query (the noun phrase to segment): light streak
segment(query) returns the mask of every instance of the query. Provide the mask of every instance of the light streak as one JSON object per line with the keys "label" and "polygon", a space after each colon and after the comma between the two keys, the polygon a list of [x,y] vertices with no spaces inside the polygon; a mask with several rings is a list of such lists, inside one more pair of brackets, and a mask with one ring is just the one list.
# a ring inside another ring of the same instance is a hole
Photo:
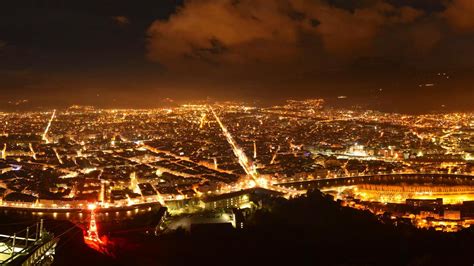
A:
{"label": "light streak", "polygon": [[99,202],[104,203],[105,201],[105,185],[102,181],[101,183],[101,187],[98,199]]}
{"label": "light streak", "polygon": [[45,130],[42,136],[42,140],[44,140],[47,144],[50,143],[49,139],[47,137],[48,132],[50,128],[52,122],[55,116],[56,110],[54,110]]}
{"label": "light streak", "polygon": [[200,120],[200,127],[198,128],[202,129],[204,126],[205,121],[206,123],[206,113],[203,113],[203,114]]}
{"label": "light streak", "polygon": [[60,164],[63,164],[63,162],[59,154],[58,153],[57,149],[55,148],[53,148],[53,152],[54,151],[57,158]]}
{"label": "light streak", "polygon": [[240,164],[250,179],[245,182],[247,188],[260,187],[277,191],[288,194],[297,193],[297,192],[291,189],[277,187],[272,185],[271,179],[264,177],[260,177],[256,169],[255,164],[252,164],[244,152],[238,145],[230,133],[221,121],[211,106],[209,106],[216,120],[221,128],[223,133],[231,147]]}
{"label": "light streak", "polygon": [[36,153],[33,148],[32,143],[29,143],[29,148],[32,154],[33,159],[36,160],[37,159],[36,154]]}
{"label": "light streak", "polygon": [[249,176],[255,181],[257,181],[258,175],[258,174],[255,167],[250,163],[248,158],[245,154],[243,150],[239,147],[230,133],[221,121],[219,117],[217,115],[212,107],[210,105],[210,109],[219,125],[221,128],[223,133],[226,138],[226,139],[232,148],[234,154],[237,158],[239,163],[246,173]]}
{"label": "light streak", "polygon": [[280,147],[279,145],[275,152],[273,156],[272,157],[271,162],[270,160],[270,164],[274,164],[275,160],[280,149]]}
{"label": "light streak", "polygon": [[256,159],[257,157],[257,150],[256,141],[253,142],[254,151],[253,158]]}
{"label": "light streak", "polygon": [[4,159],[5,160],[7,156],[5,155],[7,155],[6,150],[7,150],[7,146],[5,142],[4,145],[2,152],[2,159]]}

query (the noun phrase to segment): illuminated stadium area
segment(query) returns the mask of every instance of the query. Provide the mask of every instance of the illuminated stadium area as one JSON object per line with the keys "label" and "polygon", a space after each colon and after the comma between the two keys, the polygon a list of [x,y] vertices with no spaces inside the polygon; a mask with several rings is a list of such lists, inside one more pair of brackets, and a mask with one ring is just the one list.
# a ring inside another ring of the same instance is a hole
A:
{"label": "illuminated stadium area", "polygon": [[[342,195],[346,198],[351,197],[365,201],[373,201],[387,203],[405,203],[407,199],[435,199],[442,198],[444,204],[461,204],[465,201],[470,201],[474,200],[474,187],[461,185],[457,186],[424,184],[419,184],[401,183],[397,185],[377,184],[363,184],[347,187],[341,187],[337,192],[338,197]],[[341,188],[343,189],[341,194]]]}
{"label": "illuminated stadium area", "polygon": [[454,174],[424,173],[413,173],[405,174],[384,174],[368,176],[338,177],[340,178],[310,180],[282,183],[279,185],[287,187],[299,189],[319,189],[329,194],[333,195],[338,199],[344,199],[353,198],[362,201],[389,203],[405,203],[407,199],[432,200],[442,198],[444,204],[461,204],[466,201],[474,201],[474,175]]}
{"label": "illuminated stadium area", "polygon": [[461,230],[474,224],[474,175],[466,174],[424,173],[392,173],[373,175],[344,177],[283,182],[278,185],[296,189],[318,189],[334,197],[341,205],[373,212],[382,220],[388,219],[397,224],[404,224],[409,223],[419,228],[432,228],[439,231],[452,232]]}

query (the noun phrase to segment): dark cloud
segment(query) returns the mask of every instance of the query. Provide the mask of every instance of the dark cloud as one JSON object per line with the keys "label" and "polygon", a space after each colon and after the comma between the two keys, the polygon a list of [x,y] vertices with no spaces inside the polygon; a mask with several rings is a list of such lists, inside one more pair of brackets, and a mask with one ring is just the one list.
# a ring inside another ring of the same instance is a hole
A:
{"label": "dark cloud", "polygon": [[[361,102],[381,103],[404,97],[417,103],[440,102],[452,96],[453,91],[460,95],[455,101],[467,101],[472,94],[474,81],[474,29],[472,1],[468,0],[189,0],[91,0],[73,1],[51,0],[7,1],[0,11],[0,63],[1,93],[0,100],[27,95],[48,102],[69,102],[78,101],[102,104],[115,104],[122,103],[153,106],[157,98],[175,97],[185,99],[201,99],[209,96],[224,99],[253,99],[276,100],[292,97],[333,97],[346,95]],[[420,83],[432,83],[437,72],[449,72],[451,79],[438,82],[433,88],[418,87]]]}
{"label": "dark cloud", "polygon": [[[159,20],[154,22],[149,29],[149,58],[169,65],[175,65],[187,61],[195,61],[238,64],[260,62],[286,62],[304,54],[302,43],[305,41],[305,35],[311,35],[316,38],[320,38],[327,53],[335,55],[354,56],[369,52],[373,40],[382,27],[389,25],[410,23],[422,15],[422,11],[409,7],[395,7],[384,2],[379,2],[352,10],[337,7],[322,1],[288,0],[250,0],[234,1],[228,0],[220,1],[192,0],[186,2],[184,6],[168,20]],[[213,49],[217,42],[222,49]],[[318,47],[308,47],[313,50]]]}
{"label": "dark cloud", "polygon": [[386,0],[386,2],[392,5],[397,7],[406,6],[412,7],[417,9],[422,10],[426,13],[438,13],[444,11],[446,7],[446,3],[450,0],[447,1],[443,0]]}
{"label": "dark cloud", "polygon": [[[462,19],[461,15],[450,14],[461,8],[469,14],[469,7],[457,8],[466,2],[459,0],[453,2],[416,0],[412,1],[382,0],[352,1],[323,0],[319,1],[295,0],[219,1],[189,0],[168,19],[155,21],[148,29],[148,58],[165,66],[169,70],[165,76],[171,79],[186,76],[187,86],[198,84],[213,88],[220,87],[233,88],[224,92],[210,88],[207,93],[227,96],[235,94],[257,97],[264,95],[276,95],[272,92],[277,90],[280,98],[297,94],[301,96],[346,94],[380,103],[404,95],[411,94],[411,100],[428,103],[419,99],[427,94],[426,89],[418,87],[419,83],[428,82],[439,71],[464,71],[474,66],[466,61],[474,58],[473,54],[467,51],[467,45],[473,42],[457,35],[458,25],[450,21],[450,15]],[[463,72],[456,80],[438,84],[431,95],[443,95],[443,91],[456,88],[462,94],[466,94],[470,87],[461,85],[469,77]],[[443,97],[433,96],[432,102],[443,101]],[[466,52],[462,56],[455,53],[460,49]],[[374,93],[383,87],[383,93]],[[452,40],[459,40],[455,46]]]}
{"label": "dark cloud", "polygon": [[410,7],[404,7],[396,8],[384,2],[376,2],[372,5],[356,9],[349,11],[342,9],[300,0],[295,0],[295,6],[302,10],[307,10],[311,17],[316,17],[320,23],[317,27],[311,27],[307,25],[309,30],[317,34],[322,40],[327,52],[336,55],[355,57],[369,53],[371,53],[373,40],[382,28],[388,26],[396,24],[404,24],[412,22],[417,18],[422,15],[422,11],[417,10]]}
{"label": "dark cloud", "polygon": [[[350,4],[342,7],[343,2],[337,3],[332,1],[278,0],[252,0],[231,1],[189,0],[167,20],[157,20],[148,28],[148,58],[165,66],[168,70],[165,76],[170,79],[185,79],[191,84],[205,84],[210,87],[228,87],[231,79],[242,94],[256,96],[255,88],[262,94],[268,93],[271,89],[280,90],[282,94],[288,94],[284,87],[293,87],[303,95],[319,94],[324,96],[334,89],[333,85],[323,87],[319,84],[332,84],[328,79],[342,77],[346,79],[353,76],[355,61],[364,72],[359,74],[360,77],[374,74],[383,71],[400,73],[400,69],[394,69],[395,65],[399,67],[404,57],[428,51],[434,47],[441,37],[436,30],[431,28],[431,21],[425,21],[426,11],[407,6],[395,6],[383,1],[364,1],[361,5]],[[377,69],[363,67],[360,62],[391,62],[395,60],[399,63],[378,66]],[[398,36],[389,44],[379,42],[380,36],[396,31]],[[405,43],[403,51],[398,47],[387,51],[386,46],[395,45],[403,41]],[[336,87],[345,87],[347,80]],[[419,33],[424,27],[428,32]],[[211,88],[210,94],[216,93]]]}

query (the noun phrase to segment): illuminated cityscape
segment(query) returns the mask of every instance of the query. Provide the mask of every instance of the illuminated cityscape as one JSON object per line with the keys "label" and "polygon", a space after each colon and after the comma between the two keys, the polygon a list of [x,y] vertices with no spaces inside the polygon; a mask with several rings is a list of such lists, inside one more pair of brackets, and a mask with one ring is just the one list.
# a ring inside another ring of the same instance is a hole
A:
{"label": "illuminated cityscape", "polygon": [[[91,209],[109,213],[119,210],[137,210],[160,206],[167,207],[170,213],[197,213],[207,210],[238,208],[253,208],[248,196],[255,187],[288,198],[304,194],[310,189],[319,189],[341,201],[341,205],[370,210],[375,214],[393,213],[392,219],[408,219],[417,227],[432,227],[444,231],[456,231],[474,223],[474,187],[473,136],[474,113],[454,113],[442,115],[406,115],[369,111],[326,108],[322,99],[302,101],[288,101],[282,106],[258,107],[235,103],[199,104],[188,104],[172,108],[146,110],[134,109],[100,109],[84,106],[73,106],[67,109],[43,112],[1,113],[2,169],[2,198],[1,205],[3,209],[25,210],[41,215],[45,213],[70,217],[75,213],[87,213]],[[86,237],[90,240],[99,239],[93,211]],[[252,160],[245,154],[253,154]]]}
{"label": "illuminated cityscape", "polygon": [[4,2],[0,10],[0,265],[157,265],[161,266],[202,265],[408,265],[473,265],[474,240],[474,0],[113,0],[20,0]]}

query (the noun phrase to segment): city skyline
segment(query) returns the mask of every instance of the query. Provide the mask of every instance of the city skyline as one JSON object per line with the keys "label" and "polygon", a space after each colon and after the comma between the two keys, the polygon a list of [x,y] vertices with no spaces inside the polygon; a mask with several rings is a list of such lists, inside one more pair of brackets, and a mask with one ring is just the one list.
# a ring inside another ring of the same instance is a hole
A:
{"label": "city skyline", "polygon": [[[77,105],[61,110],[18,112],[0,112],[0,196],[0,215],[3,219],[17,221],[0,226],[6,237],[1,242],[0,263],[26,261],[55,261],[59,265],[70,264],[69,249],[93,256],[81,258],[79,265],[107,261],[111,263],[128,264],[134,254],[141,254],[140,260],[148,261],[157,256],[172,259],[171,265],[181,265],[180,260],[193,261],[200,248],[194,244],[186,255],[178,256],[161,249],[158,253],[150,251],[162,242],[179,236],[180,232],[193,239],[201,234],[209,235],[220,234],[229,238],[229,243],[239,243],[234,234],[249,234],[254,238],[269,230],[275,230],[273,237],[285,234],[276,241],[296,237],[292,230],[313,230],[323,221],[333,220],[332,224],[358,224],[358,229],[369,230],[383,226],[384,234],[397,229],[396,235],[405,235],[404,230],[413,230],[420,242],[425,231],[439,232],[432,239],[450,234],[461,242],[474,224],[474,176],[473,113],[458,113],[411,115],[381,112],[370,110],[326,107],[324,99],[288,100],[282,105],[260,107],[234,102],[207,104],[184,104],[173,107],[149,109],[106,109]],[[315,211],[306,204],[329,214],[321,221],[319,214],[304,226],[298,223],[283,232],[259,219],[283,211],[286,204],[299,204],[308,200],[300,209],[284,219],[284,224],[296,222],[303,213]],[[289,255],[309,259],[311,254],[295,249]],[[201,247],[219,246],[219,241],[212,238],[201,243]],[[399,259],[418,258],[414,248],[410,254]],[[334,228],[322,234],[334,234],[341,229]],[[468,256],[457,256],[457,261],[466,261]],[[451,261],[454,257],[446,255],[442,259]],[[364,237],[375,237],[367,231]],[[16,239],[28,239],[18,244]],[[450,243],[442,240],[441,247]]]}
{"label": "city skyline", "polygon": [[240,265],[472,265],[474,245],[474,28],[474,0],[23,0],[3,2],[0,8],[0,265]]}

